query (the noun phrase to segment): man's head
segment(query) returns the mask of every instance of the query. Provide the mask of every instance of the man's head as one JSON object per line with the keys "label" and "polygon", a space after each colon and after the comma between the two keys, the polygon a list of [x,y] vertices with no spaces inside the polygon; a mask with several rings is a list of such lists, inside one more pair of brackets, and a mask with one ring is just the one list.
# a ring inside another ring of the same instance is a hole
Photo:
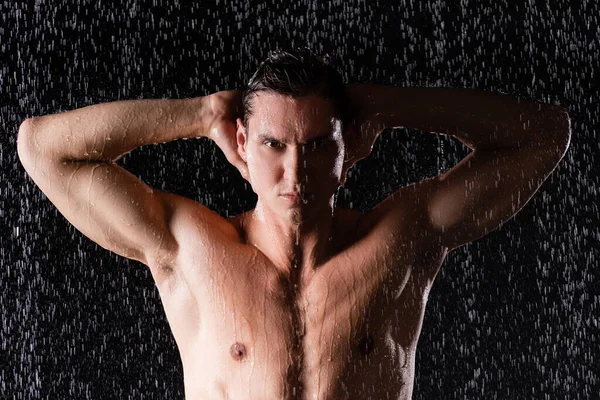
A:
{"label": "man's head", "polygon": [[[243,96],[244,120],[238,119],[238,151],[248,166],[250,182],[255,193],[273,209],[294,208],[307,213],[328,203],[338,187],[344,180],[342,169],[345,153],[344,130],[348,125],[351,114],[341,76],[324,58],[317,56],[308,50],[298,50],[290,52],[275,51],[260,66],[249,82]],[[280,195],[291,192],[306,193],[304,204],[299,206],[290,205],[289,200]]]}
{"label": "man's head", "polygon": [[267,59],[263,61],[249,81],[243,95],[244,119],[244,125],[248,127],[248,120],[253,115],[256,95],[260,93],[271,93],[296,98],[313,95],[325,98],[334,104],[336,115],[344,124],[349,121],[351,114],[342,77],[336,69],[328,62],[327,58],[319,56],[306,49],[298,49],[291,51],[273,51]]}

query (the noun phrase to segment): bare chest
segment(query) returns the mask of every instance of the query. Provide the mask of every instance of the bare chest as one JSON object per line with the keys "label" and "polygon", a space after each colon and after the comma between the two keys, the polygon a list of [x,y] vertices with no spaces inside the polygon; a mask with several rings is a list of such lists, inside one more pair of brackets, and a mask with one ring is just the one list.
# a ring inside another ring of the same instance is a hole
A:
{"label": "bare chest", "polygon": [[[281,276],[265,258],[241,247],[219,253],[219,257],[207,257],[191,253],[180,261],[186,262],[185,267],[177,270],[178,277],[158,288],[184,364],[186,394],[216,398],[248,398],[249,393],[256,398],[315,398],[319,399],[360,398],[367,394],[400,393],[408,380],[412,383],[412,355],[422,320],[426,282],[414,279],[414,268],[423,266],[424,260],[406,246],[392,246],[384,242],[380,245],[351,248],[315,270],[310,279],[294,283]],[[424,262],[434,263],[442,260],[431,259]]]}

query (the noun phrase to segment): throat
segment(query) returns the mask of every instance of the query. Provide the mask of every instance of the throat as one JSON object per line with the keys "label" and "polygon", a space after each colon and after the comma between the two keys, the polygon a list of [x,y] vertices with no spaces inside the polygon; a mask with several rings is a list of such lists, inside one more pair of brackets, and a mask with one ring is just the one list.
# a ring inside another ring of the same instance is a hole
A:
{"label": "throat", "polygon": [[295,283],[297,289],[309,283],[315,274],[326,264],[351,244],[359,234],[358,230],[361,213],[353,210],[336,207],[334,214],[329,214],[329,221],[319,229],[304,236],[295,237],[291,239],[275,224],[273,219],[269,219],[254,210],[236,216],[232,220],[239,234],[240,241],[258,251],[269,260],[281,278],[293,287]]}
{"label": "throat", "polygon": [[330,258],[336,247],[334,238],[336,233],[335,223],[331,218],[318,226],[313,230],[304,232],[300,230],[291,233],[285,230],[273,221],[265,218],[261,219],[254,214],[251,214],[239,220],[240,232],[243,239],[247,244],[253,246],[261,252],[280,270],[291,276],[296,275],[313,274],[311,273]]}

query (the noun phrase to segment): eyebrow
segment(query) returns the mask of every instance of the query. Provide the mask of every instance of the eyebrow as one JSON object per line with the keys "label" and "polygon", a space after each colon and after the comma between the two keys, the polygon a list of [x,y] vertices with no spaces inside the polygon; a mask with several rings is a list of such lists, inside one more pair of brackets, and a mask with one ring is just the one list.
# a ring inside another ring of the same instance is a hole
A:
{"label": "eyebrow", "polygon": [[[268,133],[261,133],[257,135],[261,141],[274,141],[282,143],[287,143],[285,139],[280,139],[275,137]],[[333,132],[329,132],[321,135],[310,140],[306,142],[299,144],[303,145],[329,138],[329,137],[333,136]]]}

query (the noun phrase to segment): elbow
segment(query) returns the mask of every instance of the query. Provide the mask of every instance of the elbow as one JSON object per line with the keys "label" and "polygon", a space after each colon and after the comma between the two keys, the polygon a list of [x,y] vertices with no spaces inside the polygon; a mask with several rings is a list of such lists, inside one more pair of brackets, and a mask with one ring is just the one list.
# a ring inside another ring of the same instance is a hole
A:
{"label": "elbow", "polygon": [[560,117],[560,121],[557,125],[558,131],[557,133],[560,139],[560,144],[563,150],[561,157],[566,153],[570,145],[571,141],[571,134],[572,130],[571,125],[571,119],[567,109],[561,108],[559,113]]}
{"label": "elbow", "polygon": [[24,135],[29,135],[38,129],[40,123],[41,117],[31,117],[26,119],[20,124],[19,129],[19,136]]}
{"label": "elbow", "polygon": [[19,137],[27,135],[30,132],[34,129],[35,123],[34,121],[35,117],[31,118],[26,119],[20,124],[18,133]]}
{"label": "elbow", "polygon": [[561,159],[562,158],[570,146],[571,138],[571,119],[568,110],[562,107],[552,106],[548,108],[549,109],[541,129],[549,139],[549,144],[559,150]]}
{"label": "elbow", "polygon": [[559,123],[558,122],[557,126],[559,130],[562,135],[570,139],[571,133],[571,119],[569,114],[569,110],[567,108],[559,107],[558,110],[557,115]]}
{"label": "elbow", "polygon": [[572,126],[570,117],[567,109],[563,109],[564,117],[566,120],[566,132],[567,140],[566,147],[568,148],[570,144],[571,140]]}
{"label": "elbow", "polygon": [[40,144],[41,121],[43,117],[33,117],[25,120],[20,124],[17,139],[17,153],[21,163],[25,165],[26,162],[31,159],[40,152],[41,142]]}
{"label": "elbow", "polygon": [[35,130],[35,118],[28,118],[20,124],[17,139],[17,152],[21,160],[28,151],[30,144],[30,137]]}

